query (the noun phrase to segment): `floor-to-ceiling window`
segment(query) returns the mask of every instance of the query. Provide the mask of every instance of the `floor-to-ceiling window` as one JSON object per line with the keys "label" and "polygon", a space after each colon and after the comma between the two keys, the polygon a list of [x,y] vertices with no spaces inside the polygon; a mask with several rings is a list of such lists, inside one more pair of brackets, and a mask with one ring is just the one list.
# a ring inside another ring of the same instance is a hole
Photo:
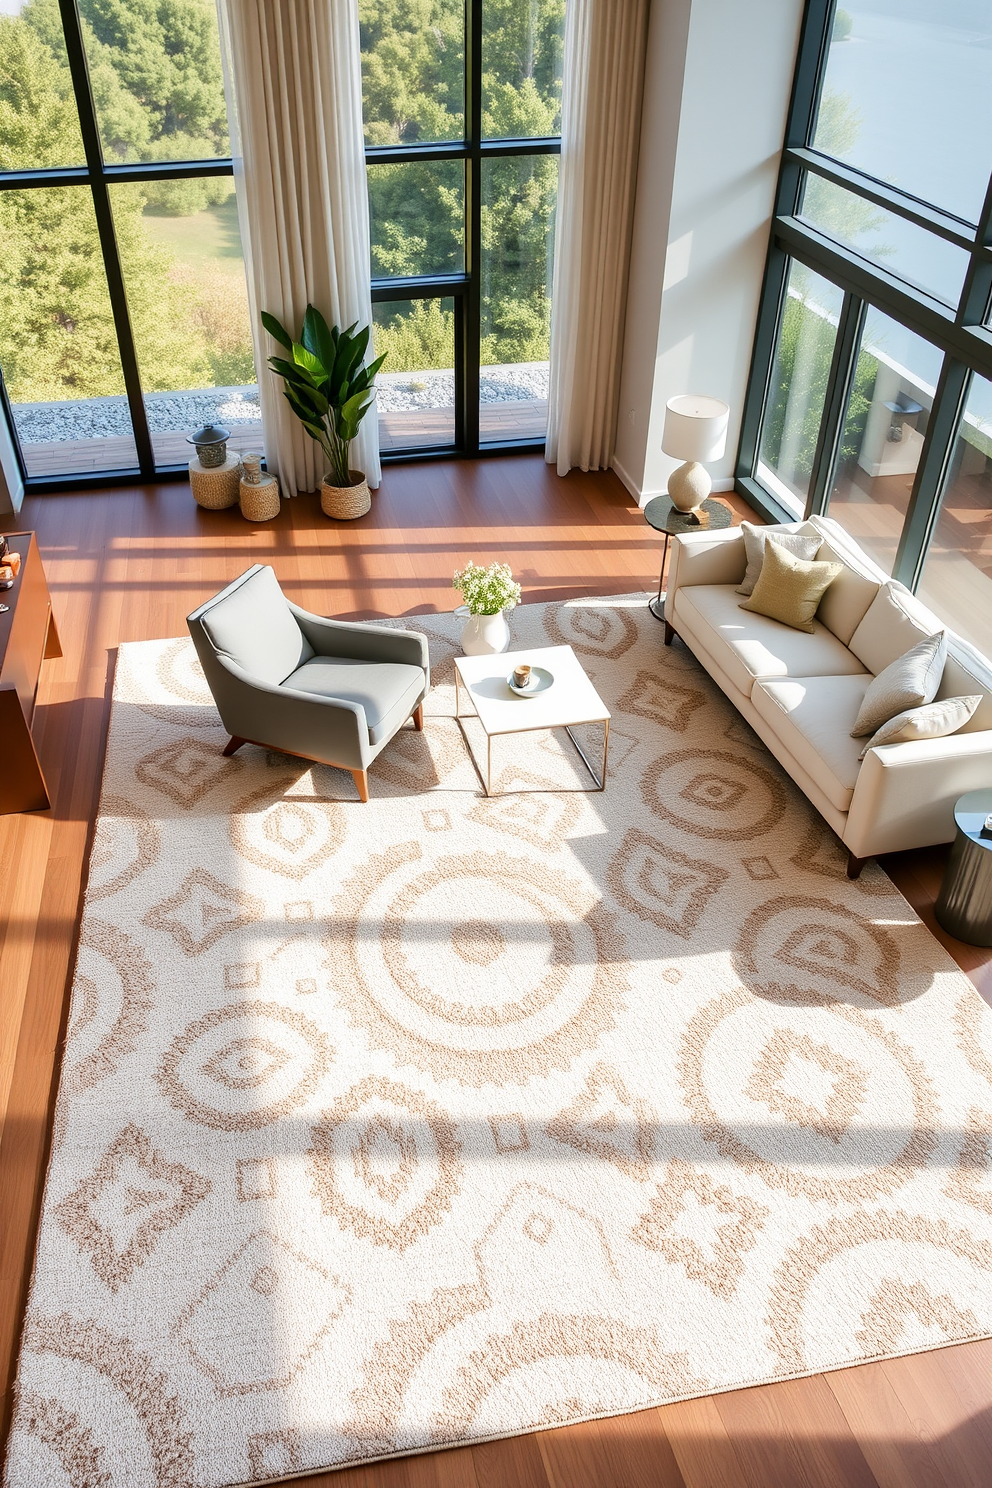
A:
{"label": "floor-to-ceiling window", "polygon": [[[231,428],[234,448],[260,447],[262,439],[214,0],[0,0],[0,396],[30,489],[181,470],[189,457],[186,435],[211,419]],[[376,349],[388,353],[379,391],[383,453],[387,456],[543,440],[546,425],[551,266],[559,141],[564,0],[360,0]]]}
{"label": "floor-to-ceiling window", "polygon": [[739,489],[772,516],[827,513],[841,522],[889,573],[927,597],[963,632],[992,650],[992,335],[992,10],[987,0],[945,0],[940,6],[905,0],[807,0],[743,426],[737,478]]}
{"label": "floor-to-ceiling window", "polygon": [[0,15],[0,359],[5,403],[29,485],[70,484],[114,472],[152,473],[186,465],[190,452],[185,436],[204,422],[216,420],[230,427],[235,448],[259,447],[261,430],[223,87],[216,9],[213,0],[57,0],[5,0]]}
{"label": "floor-to-ceiling window", "polygon": [[388,353],[379,381],[380,440],[384,452],[455,447],[470,453],[488,445],[543,441],[546,432],[551,273],[560,127],[564,0],[360,0],[376,351]]}

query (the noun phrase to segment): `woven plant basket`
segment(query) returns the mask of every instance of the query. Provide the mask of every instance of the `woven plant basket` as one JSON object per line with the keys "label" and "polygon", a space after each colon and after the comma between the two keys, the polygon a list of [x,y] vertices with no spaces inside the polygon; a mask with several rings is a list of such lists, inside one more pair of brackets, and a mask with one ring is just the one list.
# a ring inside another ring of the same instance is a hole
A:
{"label": "woven plant basket", "polygon": [[371,504],[370,493],[366,477],[360,472],[352,470],[350,472],[353,484],[347,487],[339,487],[331,485],[326,481],[321,482],[321,509],[325,515],[340,520],[356,519],[369,511]]}
{"label": "woven plant basket", "polygon": [[277,516],[280,510],[280,497],[278,481],[273,475],[265,475],[258,484],[242,479],[240,483],[240,508],[242,516],[249,521],[259,522],[269,520]]}
{"label": "woven plant basket", "polygon": [[202,509],[217,510],[233,507],[238,502],[241,467],[239,455],[229,451],[223,464],[212,468],[204,468],[197,457],[189,461],[189,475],[194,500]]}

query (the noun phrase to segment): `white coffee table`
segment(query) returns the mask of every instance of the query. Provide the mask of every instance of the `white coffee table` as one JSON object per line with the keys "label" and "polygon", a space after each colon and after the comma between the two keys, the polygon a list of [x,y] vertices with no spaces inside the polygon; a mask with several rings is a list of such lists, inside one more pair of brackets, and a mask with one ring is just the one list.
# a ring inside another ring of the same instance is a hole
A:
{"label": "white coffee table", "polygon": [[[555,646],[480,656],[460,656],[455,658],[456,692],[456,718],[487,795],[490,795],[492,742],[493,736],[559,728],[565,729],[599,792],[605,789],[610,714],[569,646]],[[553,686],[531,697],[517,696],[506,683],[519,662],[546,668],[554,676]],[[484,777],[475,759],[461,712],[461,686],[468,691],[486,738],[486,769]],[[598,776],[572,732],[573,725],[602,723],[604,728],[602,767]]]}

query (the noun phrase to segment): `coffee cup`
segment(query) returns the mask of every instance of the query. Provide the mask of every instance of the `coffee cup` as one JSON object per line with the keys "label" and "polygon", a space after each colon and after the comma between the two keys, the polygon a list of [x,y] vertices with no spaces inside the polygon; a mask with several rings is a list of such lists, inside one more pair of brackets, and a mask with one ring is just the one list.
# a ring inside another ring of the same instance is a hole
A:
{"label": "coffee cup", "polygon": [[531,681],[531,668],[530,664],[520,664],[515,667],[513,674],[514,684],[519,688],[525,688],[529,686]]}

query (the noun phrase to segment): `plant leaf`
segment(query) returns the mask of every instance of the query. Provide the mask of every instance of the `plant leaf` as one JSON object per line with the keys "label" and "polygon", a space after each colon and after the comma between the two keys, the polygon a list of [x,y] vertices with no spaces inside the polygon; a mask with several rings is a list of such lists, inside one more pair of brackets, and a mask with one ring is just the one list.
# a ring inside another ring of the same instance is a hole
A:
{"label": "plant leaf", "polygon": [[324,317],[314,306],[308,305],[305,316],[301,338],[304,346],[318,358],[325,370],[333,367],[336,355],[336,347]]}
{"label": "plant leaf", "polygon": [[293,343],[291,337],[276,318],[268,312],[262,311],[260,318],[265,329],[276,341],[287,349],[291,350]]}
{"label": "plant leaf", "polygon": [[315,388],[316,384],[308,371],[301,366],[278,357],[269,357],[269,364],[272,370],[292,384],[309,386]]}
{"label": "plant leaf", "polygon": [[296,364],[308,372],[316,385],[327,380],[327,370],[319,358],[300,343],[294,342],[292,348],[293,359]]}

